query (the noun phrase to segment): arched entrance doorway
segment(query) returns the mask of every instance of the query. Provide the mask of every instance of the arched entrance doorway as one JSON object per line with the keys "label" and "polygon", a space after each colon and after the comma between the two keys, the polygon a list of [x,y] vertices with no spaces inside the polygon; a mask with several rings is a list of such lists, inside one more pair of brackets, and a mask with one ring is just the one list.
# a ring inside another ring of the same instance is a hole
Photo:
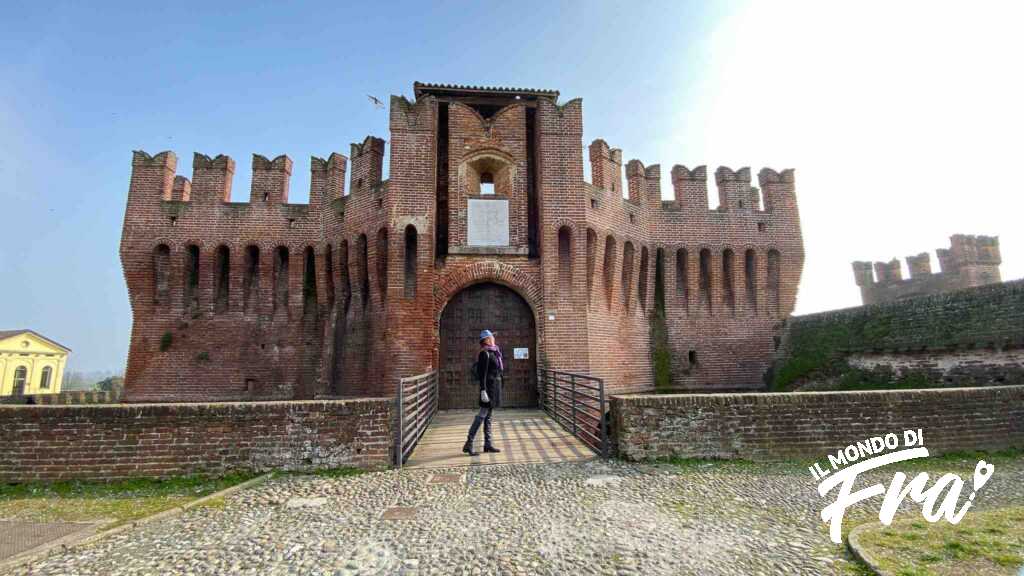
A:
{"label": "arched entrance doorway", "polygon": [[[536,337],[534,316],[528,303],[512,289],[493,283],[482,283],[470,286],[455,294],[446,305],[440,319],[440,355],[439,409],[474,408],[478,406],[478,387],[469,370],[479,351],[478,335],[484,329],[494,331],[505,362],[505,372],[502,396],[502,407],[535,407],[537,403],[536,382]],[[520,351],[520,357],[525,348],[527,358],[516,359],[516,350]]]}

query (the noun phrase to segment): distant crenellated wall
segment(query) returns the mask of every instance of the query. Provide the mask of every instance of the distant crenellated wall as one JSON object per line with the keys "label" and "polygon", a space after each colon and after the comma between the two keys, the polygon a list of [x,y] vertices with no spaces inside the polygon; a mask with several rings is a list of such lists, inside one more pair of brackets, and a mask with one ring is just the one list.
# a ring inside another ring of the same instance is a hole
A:
{"label": "distant crenellated wall", "polygon": [[903,279],[900,263],[896,258],[886,262],[869,262],[857,261],[852,264],[856,283],[860,287],[863,304],[888,302],[1001,282],[999,267],[1001,260],[998,237],[961,235],[951,235],[949,249],[936,250],[940,266],[940,272],[936,273],[931,270],[930,256],[926,253],[906,257],[910,278]]}

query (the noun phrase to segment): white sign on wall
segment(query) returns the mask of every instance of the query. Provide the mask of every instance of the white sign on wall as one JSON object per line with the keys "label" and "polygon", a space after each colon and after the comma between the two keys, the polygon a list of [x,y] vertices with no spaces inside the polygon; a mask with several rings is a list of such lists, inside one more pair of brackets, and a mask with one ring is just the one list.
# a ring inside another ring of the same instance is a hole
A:
{"label": "white sign on wall", "polygon": [[514,359],[518,360],[529,359],[529,348],[514,348]]}
{"label": "white sign on wall", "polygon": [[468,234],[467,242],[468,246],[509,246],[509,205],[507,199],[472,199],[468,200],[467,222]]}

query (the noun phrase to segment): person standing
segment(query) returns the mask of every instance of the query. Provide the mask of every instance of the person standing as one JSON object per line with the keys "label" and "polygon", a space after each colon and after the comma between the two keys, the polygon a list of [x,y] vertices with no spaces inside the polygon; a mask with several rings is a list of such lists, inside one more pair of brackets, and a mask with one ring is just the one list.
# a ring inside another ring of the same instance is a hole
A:
{"label": "person standing", "polygon": [[475,364],[475,374],[480,390],[479,405],[480,409],[469,430],[467,440],[463,448],[463,452],[474,457],[477,453],[473,451],[473,443],[476,434],[482,423],[484,428],[484,442],[483,453],[497,453],[501,451],[493,445],[491,422],[493,409],[500,406],[502,375],[504,369],[502,354],[495,342],[494,334],[488,330],[483,330],[480,335],[480,344],[481,348]]}

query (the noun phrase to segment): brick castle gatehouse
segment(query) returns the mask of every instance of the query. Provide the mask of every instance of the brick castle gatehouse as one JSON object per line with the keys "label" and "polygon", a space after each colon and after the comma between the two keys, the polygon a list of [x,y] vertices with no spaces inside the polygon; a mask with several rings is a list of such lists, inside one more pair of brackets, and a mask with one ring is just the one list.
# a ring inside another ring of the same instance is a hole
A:
{"label": "brick castle gatehouse", "polygon": [[[709,390],[762,387],[785,318],[793,310],[804,257],[792,170],[762,169],[753,188],[750,169],[718,168],[714,173],[720,207],[708,209],[707,168],[676,165],[669,172],[671,191],[663,196],[662,167],[631,160],[622,168],[622,152],[597,139],[588,148],[592,183],[583,179],[582,100],[558,103],[558,91],[415,83],[415,99],[390,97],[390,145],[373,136],[351,146],[351,154],[312,159],[309,204],[289,204],[290,158],[253,155],[250,201],[230,202],[235,162],[229,157],[194,154],[192,180],[175,175],[177,159],[173,152],[135,152],[120,251],[134,319],[125,381],[127,402],[294,399],[392,395],[400,377],[440,370],[440,408],[474,407],[477,392],[466,380],[481,328],[495,330],[507,361],[505,399],[508,406],[535,406],[536,366],[602,376],[610,393],[649,390],[655,386],[655,357],[661,357],[674,388]],[[383,176],[384,153],[389,153],[389,178]]]}

